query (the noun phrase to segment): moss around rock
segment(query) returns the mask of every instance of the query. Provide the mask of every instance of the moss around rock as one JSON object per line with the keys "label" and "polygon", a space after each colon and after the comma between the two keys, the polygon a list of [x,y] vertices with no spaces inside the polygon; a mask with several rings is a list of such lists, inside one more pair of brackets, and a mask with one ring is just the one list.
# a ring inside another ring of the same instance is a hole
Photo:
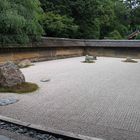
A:
{"label": "moss around rock", "polygon": [[126,60],[121,61],[123,62],[134,63],[138,63],[138,62],[134,60],[130,57],[127,57]]}
{"label": "moss around rock", "polygon": [[0,86],[0,92],[4,92],[17,93],[21,94],[24,93],[28,93],[33,92],[37,90],[39,88],[37,84],[33,83],[25,82],[24,83],[16,85],[17,86],[8,87],[4,87]]}
{"label": "moss around rock", "polygon": [[95,63],[95,61],[82,61],[82,63]]}

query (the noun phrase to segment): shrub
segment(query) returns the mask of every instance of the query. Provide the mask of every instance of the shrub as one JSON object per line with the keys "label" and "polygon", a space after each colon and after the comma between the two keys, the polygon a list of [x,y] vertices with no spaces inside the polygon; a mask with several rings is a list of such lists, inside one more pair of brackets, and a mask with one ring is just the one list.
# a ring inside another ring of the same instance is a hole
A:
{"label": "shrub", "polygon": [[117,40],[118,39],[122,39],[122,37],[118,31],[116,30],[115,30],[109,34],[108,38]]}
{"label": "shrub", "polygon": [[41,14],[42,14],[42,9],[40,8],[40,4],[38,0],[0,0],[0,43],[4,44],[7,43],[22,43],[20,44],[31,42],[29,41],[34,41],[38,40],[43,32],[43,30],[39,22]]}
{"label": "shrub", "polygon": [[140,40],[140,33],[139,33],[136,38],[136,40]]}
{"label": "shrub", "polygon": [[69,37],[74,36],[74,33],[75,35],[78,29],[78,27],[75,23],[74,25],[74,21],[73,18],[68,17],[64,15],[65,16],[62,16],[58,14],[56,14],[52,12],[49,12],[45,14],[43,19],[43,23],[42,21],[44,29],[47,35],[47,36],[56,37]]}

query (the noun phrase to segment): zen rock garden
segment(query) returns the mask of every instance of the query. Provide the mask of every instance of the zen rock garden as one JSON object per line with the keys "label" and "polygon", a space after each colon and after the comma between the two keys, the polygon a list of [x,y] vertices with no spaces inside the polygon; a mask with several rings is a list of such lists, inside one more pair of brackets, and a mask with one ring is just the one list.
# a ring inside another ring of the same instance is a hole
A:
{"label": "zen rock garden", "polygon": [[[52,128],[58,130],[71,132],[73,133],[91,137],[95,137],[108,140],[114,139],[119,140],[123,140],[124,136],[126,140],[131,140],[133,134],[133,140],[140,139],[139,107],[140,89],[139,83],[140,81],[140,75],[139,71],[140,65],[139,63],[126,63],[121,61],[129,58],[122,58],[100,57],[96,57],[88,55],[87,56],[42,62],[38,62],[32,67],[21,69],[17,65],[12,62],[8,62],[0,66],[0,75],[1,79],[0,84],[0,115],[9,117],[42,127],[48,130],[47,128]],[[24,127],[19,127],[12,124],[6,124],[2,122],[0,128],[20,135],[31,137],[34,139],[43,140],[51,138],[55,140],[59,139],[45,132],[41,133]],[[23,89],[31,89],[31,85],[28,81],[37,83],[40,88],[36,92],[29,94],[24,94]],[[81,61],[85,61],[88,63],[81,63]],[[91,62],[97,62],[95,63],[88,64]],[[9,92],[6,94],[3,92]],[[10,92],[15,94],[8,93]]]}
{"label": "zen rock garden", "polygon": [[[21,93],[25,93],[32,92],[38,89],[38,87],[37,85],[33,83],[29,83],[25,81],[25,77],[21,71],[20,68],[23,68],[28,67],[33,65],[30,60],[26,59],[21,61],[16,64],[13,62],[7,62],[4,64],[0,65],[0,92],[6,92]],[[86,55],[85,57],[85,61],[82,62],[85,63],[95,63],[95,60],[97,60],[97,56],[92,56]],[[127,57],[126,59],[121,62],[125,62],[136,63],[138,62],[134,60],[130,57]],[[44,78],[39,81],[41,82],[48,82],[51,80],[48,78]]]}

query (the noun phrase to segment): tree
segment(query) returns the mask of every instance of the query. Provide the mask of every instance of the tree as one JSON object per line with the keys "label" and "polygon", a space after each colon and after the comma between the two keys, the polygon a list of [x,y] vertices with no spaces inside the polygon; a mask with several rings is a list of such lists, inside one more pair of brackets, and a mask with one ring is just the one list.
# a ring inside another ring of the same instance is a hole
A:
{"label": "tree", "polygon": [[100,22],[97,16],[98,14],[99,1],[95,0],[85,0],[87,1],[83,0],[74,0],[70,3],[69,4],[71,13],[70,13],[73,18],[75,19],[75,23],[79,26],[79,30],[77,36],[77,38],[95,39],[96,39],[100,37]]}
{"label": "tree", "polygon": [[116,30],[112,31],[114,32],[109,33],[108,38],[113,39],[122,39],[122,37],[118,31]]}
{"label": "tree", "polygon": [[[98,1],[92,0],[72,0],[62,0],[58,1],[54,0],[40,0],[42,4],[42,8],[43,8],[45,12],[51,12],[56,13],[62,16],[65,16],[71,19],[72,17],[73,21],[73,24],[77,25],[79,27],[75,37],[75,34],[71,35],[72,38],[76,37],[77,38],[98,38],[100,33],[99,27],[99,23],[97,19],[95,18],[97,14],[97,12],[96,10],[98,6]],[[61,34],[62,38],[64,36],[63,33]],[[46,32],[47,34],[47,31]]]}
{"label": "tree", "polygon": [[78,28],[78,26],[73,23],[73,18],[69,18],[66,16],[61,16],[60,14],[56,14],[52,12],[47,12],[44,16],[42,23],[43,22],[44,29],[47,35],[48,36],[59,37],[72,38],[76,35]]}
{"label": "tree", "polygon": [[140,24],[140,16],[139,18],[140,14],[140,0],[125,0],[125,5],[126,3],[127,7],[129,10],[130,17],[129,20],[130,29],[128,29],[132,32],[137,30],[139,28],[137,28]]}
{"label": "tree", "polygon": [[98,15],[97,15],[100,21],[100,39],[102,39],[108,35],[108,34],[114,30],[115,15],[113,2],[109,0],[105,0],[101,2],[100,0],[100,7],[98,9]]}
{"label": "tree", "polygon": [[[115,33],[120,34],[121,37],[126,38],[126,37],[128,33],[140,28],[140,7],[139,9],[140,0],[88,0],[40,0],[42,4],[42,8],[43,8],[45,12],[52,12],[55,14],[59,14],[59,16],[65,16],[68,18],[73,19],[73,24],[78,26],[79,27],[75,34],[69,36],[73,38],[75,37],[77,38],[98,39],[102,39],[105,37],[109,36],[112,32]],[[60,38],[62,36],[63,38],[63,32],[59,33]],[[44,25],[44,28],[46,28],[45,26],[49,26],[48,25]],[[69,34],[68,31],[67,34]],[[47,29],[46,32],[47,34]]]}
{"label": "tree", "polygon": [[136,40],[140,40],[140,34],[138,34],[136,38]]}
{"label": "tree", "polygon": [[2,44],[7,43],[27,43],[31,41],[35,41],[38,40],[43,32],[43,30],[39,22],[41,14],[43,12],[40,6],[40,2],[37,0],[31,1],[33,0],[0,0],[0,41]]}

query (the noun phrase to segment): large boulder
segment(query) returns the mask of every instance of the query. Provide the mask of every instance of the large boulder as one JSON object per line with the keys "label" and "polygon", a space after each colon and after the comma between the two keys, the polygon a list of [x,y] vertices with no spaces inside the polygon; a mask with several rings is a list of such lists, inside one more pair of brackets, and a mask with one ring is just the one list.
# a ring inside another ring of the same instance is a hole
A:
{"label": "large boulder", "polygon": [[23,68],[28,67],[33,65],[30,60],[26,59],[24,60],[22,60],[22,61],[18,63],[19,68]]}
{"label": "large boulder", "polygon": [[6,87],[10,87],[14,86],[18,84],[20,84],[24,82],[25,82],[25,78],[24,76],[18,67],[12,62],[8,62],[2,65],[0,65],[0,86]]}

